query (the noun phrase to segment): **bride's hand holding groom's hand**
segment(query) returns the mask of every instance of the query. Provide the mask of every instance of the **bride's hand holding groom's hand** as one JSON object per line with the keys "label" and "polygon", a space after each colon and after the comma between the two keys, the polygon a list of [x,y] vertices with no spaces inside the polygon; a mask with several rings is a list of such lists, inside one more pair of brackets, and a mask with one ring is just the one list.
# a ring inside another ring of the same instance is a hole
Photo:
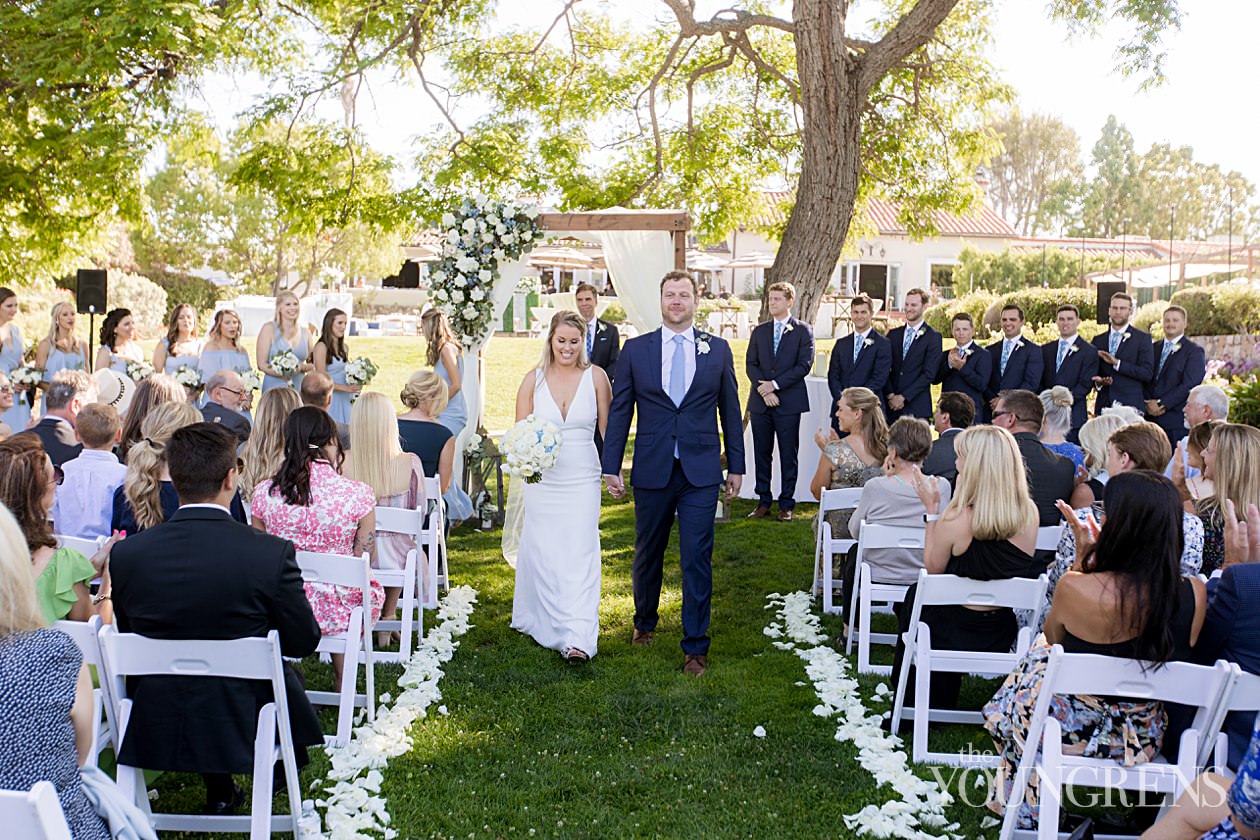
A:
{"label": "bride's hand holding groom's hand", "polygon": [[609,493],[615,499],[620,499],[624,494],[624,483],[620,474],[615,475],[605,474],[603,477]]}

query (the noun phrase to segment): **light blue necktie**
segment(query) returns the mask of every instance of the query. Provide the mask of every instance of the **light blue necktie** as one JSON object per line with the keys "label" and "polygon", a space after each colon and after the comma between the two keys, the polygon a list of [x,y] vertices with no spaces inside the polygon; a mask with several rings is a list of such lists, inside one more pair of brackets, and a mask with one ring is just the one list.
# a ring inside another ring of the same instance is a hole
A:
{"label": "light blue necktie", "polygon": [[1067,354],[1069,346],[1067,343],[1061,340],[1059,343],[1056,365],[1056,373],[1060,368]]}
{"label": "light blue necktie", "polygon": [[853,362],[856,363],[864,341],[864,337],[855,333],[854,338],[854,343]]}
{"label": "light blue necktie", "polygon": [[1000,374],[1004,375],[1010,356],[1013,351],[1014,343],[1008,339],[1005,338],[1000,363]]}
{"label": "light blue necktie", "polygon": [[903,342],[903,359],[905,358],[915,338],[917,331],[907,326]]}
{"label": "light blue necktie", "polygon": [[1155,374],[1158,376],[1173,350],[1177,345],[1174,343],[1166,340],[1162,351],[1160,361]]}
{"label": "light blue necktie", "polygon": [[684,337],[676,334],[673,340],[675,344],[671,365],[669,387],[669,396],[676,406],[681,405],[686,391]]}
{"label": "light blue necktie", "polygon": [[586,347],[588,359],[593,355],[594,329],[588,327],[586,341]]}
{"label": "light blue necktie", "polygon": [[1109,341],[1109,353],[1114,356],[1117,353],[1121,339],[1121,334],[1116,332],[1114,330],[1110,332]]}
{"label": "light blue necktie", "polygon": [[773,352],[776,356],[782,338],[783,326],[781,322],[776,321],[774,329],[773,346]]}

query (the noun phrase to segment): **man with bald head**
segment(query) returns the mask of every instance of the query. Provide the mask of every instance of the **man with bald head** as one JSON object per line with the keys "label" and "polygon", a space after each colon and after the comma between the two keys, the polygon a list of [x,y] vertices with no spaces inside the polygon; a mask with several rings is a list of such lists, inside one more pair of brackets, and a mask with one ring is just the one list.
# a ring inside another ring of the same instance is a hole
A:
{"label": "man with bald head", "polygon": [[[327,374],[314,370],[303,377],[299,391],[303,405],[319,408],[327,412],[330,408],[334,382]],[[350,437],[348,423],[336,422],[339,437],[343,450],[348,451],[350,447]]]}
{"label": "man with bald head", "polygon": [[201,411],[206,422],[220,424],[237,436],[238,444],[242,444],[249,438],[252,428],[249,419],[240,412],[240,407],[248,393],[239,374],[231,370],[220,370],[211,376],[205,386],[207,401]]}

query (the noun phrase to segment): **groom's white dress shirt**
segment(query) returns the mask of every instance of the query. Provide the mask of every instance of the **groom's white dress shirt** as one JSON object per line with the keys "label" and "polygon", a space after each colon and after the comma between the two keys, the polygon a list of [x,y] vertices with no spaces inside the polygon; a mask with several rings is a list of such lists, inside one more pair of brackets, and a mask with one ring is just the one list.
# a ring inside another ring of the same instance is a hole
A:
{"label": "groom's white dress shirt", "polygon": [[685,388],[684,393],[689,390],[695,375],[696,363],[696,354],[694,332],[694,328],[690,326],[683,332],[677,333],[666,325],[662,325],[661,330],[662,354],[662,387],[668,392],[671,379],[673,358],[675,350],[674,336],[679,335],[683,336],[684,341],[683,358],[685,366],[684,377]]}

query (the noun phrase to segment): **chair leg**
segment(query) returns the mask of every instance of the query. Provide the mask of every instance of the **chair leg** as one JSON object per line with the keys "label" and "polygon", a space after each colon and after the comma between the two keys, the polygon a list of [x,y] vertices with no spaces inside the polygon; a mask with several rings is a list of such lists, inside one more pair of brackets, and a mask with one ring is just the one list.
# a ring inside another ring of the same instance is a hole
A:
{"label": "chair leg", "polygon": [[276,737],[276,712],[274,703],[267,703],[259,713],[254,750],[253,781],[252,785],[250,835],[251,840],[268,840],[271,832],[273,774]]}
{"label": "chair leg", "polygon": [[855,636],[858,628],[860,617],[860,607],[859,594],[862,576],[860,563],[856,579],[856,583],[852,588],[852,592],[847,594],[850,599],[849,622],[849,631],[846,643],[846,655],[851,654]]}
{"label": "chair leg", "polygon": [[858,648],[858,673],[868,673],[870,669],[870,657],[872,609],[871,581],[865,569],[860,573],[858,609],[861,614],[861,629],[857,640]]}
{"label": "chair leg", "polygon": [[[1039,768],[1034,758],[1034,772],[1040,768],[1038,840],[1057,840],[1062,797],[1065,791],[1061,781],[1061,728],[1057,719],[1047,718],[1042,739],[1041,760]],[[1025,751],[1032,749],[1036,754],[1036,745],[1025,742]]]}
{"label": "chair leg", "polygon": [[916,628],[912,628],[902,635],[906,653],[903,657],[902,666],[898,675],[898,679],[894,701],[893,715],[891,721],[891,734],[896,735],[902,718],[904,714],[904,702],[910,666],[914,663],[914,654],[915,648],[912,635]]}
{"label": "chair leg", "polygon": [[[931,655],[930,628],[924,623],[920,622],[915,641],[916,652],[914,657],[916,677],[915,686],[915,712],[913,720],[912,754],[914,761],[921,762],[925,759],[928,746],[928,727],[930,720],[930,697]],[[908,671],[903,662],[903,673]]]}

